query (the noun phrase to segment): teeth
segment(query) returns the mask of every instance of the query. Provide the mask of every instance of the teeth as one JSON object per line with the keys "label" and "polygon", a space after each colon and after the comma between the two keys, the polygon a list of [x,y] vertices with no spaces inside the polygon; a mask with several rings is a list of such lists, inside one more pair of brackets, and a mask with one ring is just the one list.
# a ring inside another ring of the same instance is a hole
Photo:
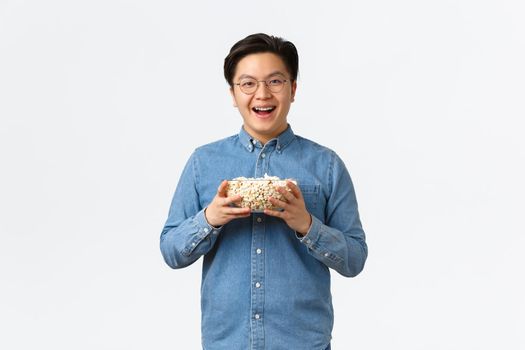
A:
{"label": "teeth", "polygon": [[254,107],[255,110],[260,111],[269,111],[274,109],[274,107]]}

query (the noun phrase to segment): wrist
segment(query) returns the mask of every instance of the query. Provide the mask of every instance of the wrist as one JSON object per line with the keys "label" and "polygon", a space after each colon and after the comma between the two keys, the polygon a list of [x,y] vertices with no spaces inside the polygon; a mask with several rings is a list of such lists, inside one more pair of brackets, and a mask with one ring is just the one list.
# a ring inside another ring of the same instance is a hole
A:
{"label": "wrist", "polygon": [[212,218],[208,215],[208,207],[204,209],[204,215],[205,219],[209,226],[210,226],[215,229],[220,228],[221,225],[217,223],[214,222]]}
{"label": "wrist", "polygon": [[308,213],[308,220],[305,221],[308,223],[308,224],[296,231],[297,234],[302,237],[306,236],[309,231],[312,224],[312,219],[311,214]]}

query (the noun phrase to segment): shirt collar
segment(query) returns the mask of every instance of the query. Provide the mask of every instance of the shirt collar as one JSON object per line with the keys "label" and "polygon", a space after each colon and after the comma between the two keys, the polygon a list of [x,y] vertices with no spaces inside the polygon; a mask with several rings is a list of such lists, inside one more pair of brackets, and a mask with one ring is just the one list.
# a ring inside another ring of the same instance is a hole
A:
{"label": "shirt collar", "polygon": [[[287,129],[273,140],[277,140],[276,147],[278,152],[283,151],[284,148],[294,140],[295,135],[289,123]],[[254,138],[249,134],[245,131],[242,126],[239,135],[239,139],[242,145],[251,153],[256,147],[262,148],[262,143]]]}

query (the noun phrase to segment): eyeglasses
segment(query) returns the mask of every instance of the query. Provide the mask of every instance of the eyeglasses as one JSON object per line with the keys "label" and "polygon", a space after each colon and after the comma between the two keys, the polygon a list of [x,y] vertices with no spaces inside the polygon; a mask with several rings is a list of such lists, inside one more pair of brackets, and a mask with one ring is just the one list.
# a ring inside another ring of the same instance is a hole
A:
{"label": "eyeglasses", "polygon": [[272,92],[276,93],[280,92],[285,84],[288,80],[280,78],[272,78],[265,80],[259,81],[253,78],[245,78],[241,79],[239,83],[235,83],[234,85],[238,85],[241,91],[246,94],[250,95],[255,93],[258,87],[258,82],[264,82],[267,89]]}

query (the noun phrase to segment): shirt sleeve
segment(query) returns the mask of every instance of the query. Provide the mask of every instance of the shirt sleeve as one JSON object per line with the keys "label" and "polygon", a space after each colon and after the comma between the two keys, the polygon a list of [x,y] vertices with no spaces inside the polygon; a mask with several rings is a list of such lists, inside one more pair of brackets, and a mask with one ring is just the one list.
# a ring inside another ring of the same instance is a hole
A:
{"label": "shirt sleeve", "polygon": [[343,162],[333,151],[332,160],[329,170],[329,196],[327,202],[325,214],[325,223],[312,214],[312,223],[306,235],[302,237],[297,236],[300,241],[307,246],[309,253],[314,257],[342,275],[348,277],[354,277],[362,271],[368,254],[368,249],[365,238],[365,234],[361,224],[355,192],[351,178]]}
{"label": "shirt sleeve", "polygon": [[168,217],[160,237],[160,249],[166,263],[171,267],[175,269],[185,267],[193,263],[201,256],[210,251],[216,241],[221,228],[213,228],[207,221],[204,214],[205,208],[201,208],[199,199],[197,169],[197,160],[194,152],[186,164],[174,194],[171,204]]}

